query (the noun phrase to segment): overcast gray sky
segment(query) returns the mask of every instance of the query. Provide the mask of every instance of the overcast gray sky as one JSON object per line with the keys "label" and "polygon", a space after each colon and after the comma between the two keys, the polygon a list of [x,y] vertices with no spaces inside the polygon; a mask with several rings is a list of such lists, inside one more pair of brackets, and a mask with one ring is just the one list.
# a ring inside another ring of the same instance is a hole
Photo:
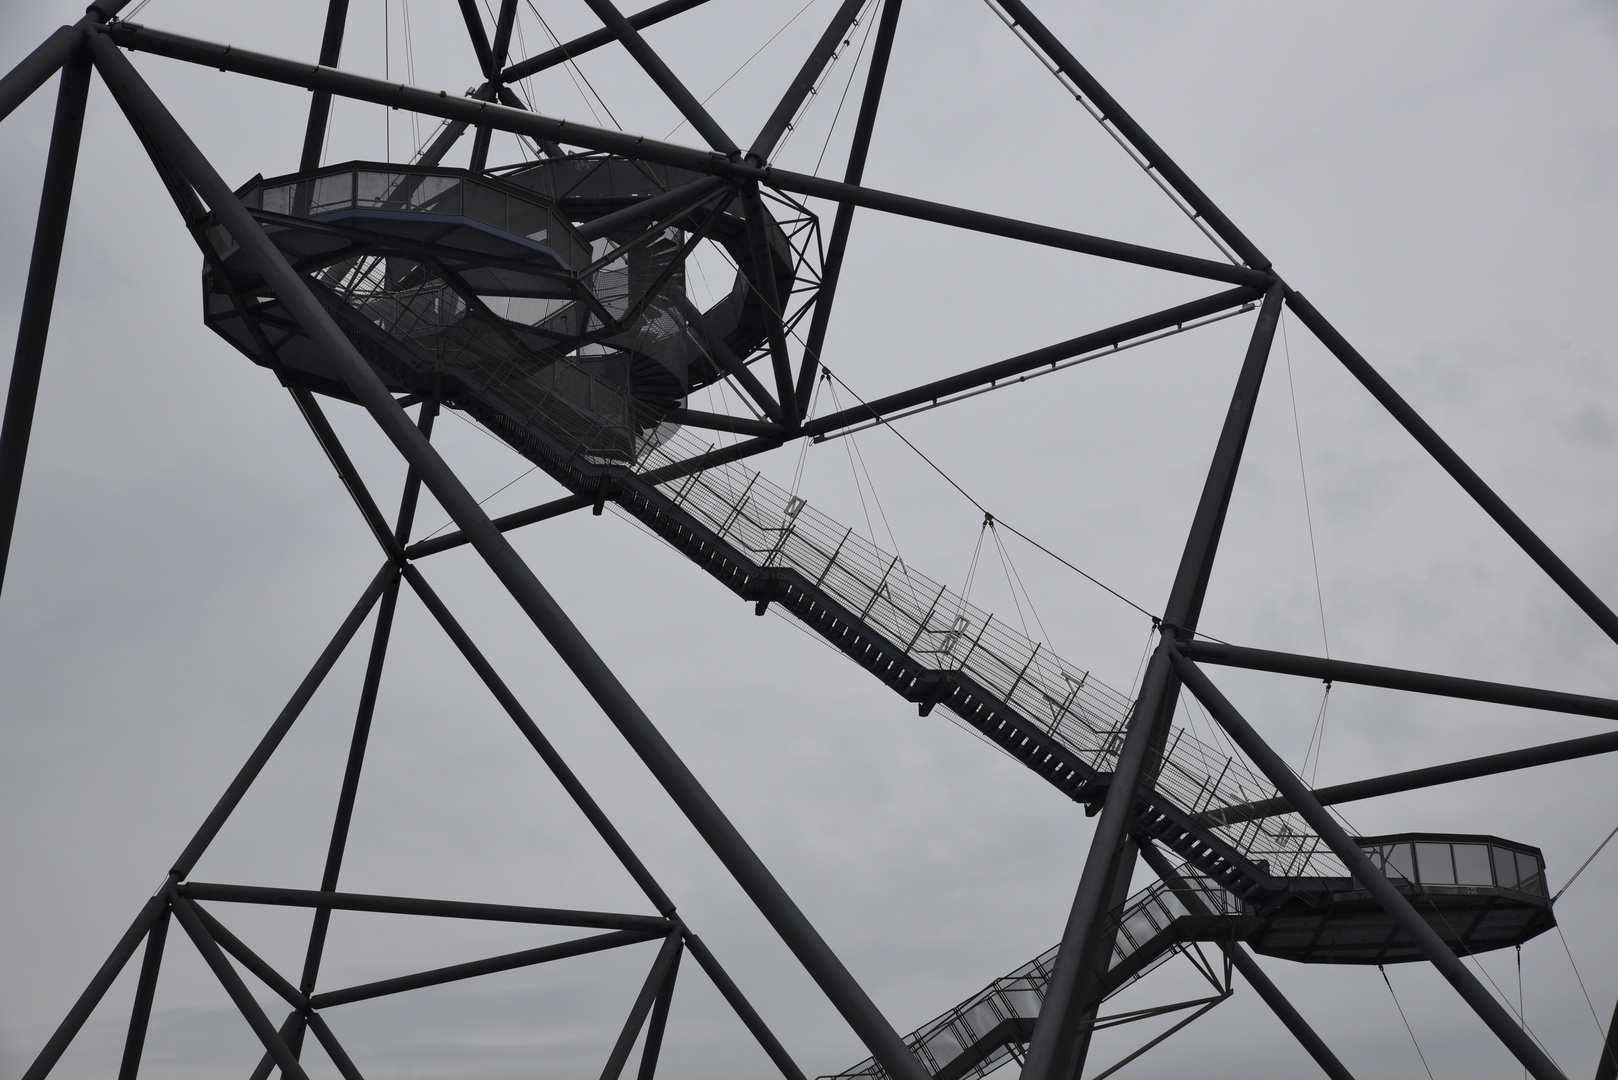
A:
{"label": "overcast gray sky", "polygon": [[[54,325],[0,620],[0,1074],[24,1070],[375,571],[375,546],[283,391],[200,324],[197,252],[104,87],[93,86]],[[1055,31],[1236,222],[1598,593],[1618,603],[1618,377],[1611,252],[1618,248],[1618,11],[1609,4],[1151,4],[1040,5]],[[1057,941],[1094,823],[1042,782],[938,713],[926,719],[782,616],[763,618],[621,516],[569,516],[512,535],[521,551],[899,1029],[906,1032]],[[1316,653],[1346,658],[1617,695],[1613,648],[1290,317],[1263,389],[1202,626],[1225,640]],[[1250,316],[902,422],[904,433],[995,514],[1149,609],[1162,606],[1249,328]],[[642,911],[642,900],[412,598],[402,601],[342,884],[354,890]],[[866,180],[872,185],[1202,255],[1215,252],[979,0],[911,0],[904,13]],[[826,363],[865,397],[1000,358],[1197,295],[1195,281],[859,212]],[[465,548],[422,567],[807,1071],[834,1073],[866,1053],[492,577]],[[368,1076],[594,1076],[652,954],[647,947],[340,1010],[331,1019]],[[196,872],[197,879],[316,885],[364,659],[348,654]],[[1597,759],[1342,808],[1362,833],[1419,829],[1492,833],[1542,846],[1557,887],[1618,821],[1612,764]],[[1330,696],[1319,784],[1603,730],[1599,722],[1339,687]],[[1590,1075],[1618,986],[1618,855],[1609,849],[1557,906],[1562,927],[1522,949],[1521,999],[1529,1025],[1571,1075]],[[801,491],[834,517],[864,525],[853,467],[862,462],[906,561],[959,588],[982,516],[887,431],[810,448]],[[295,169],[308,94],[138,55],[138,66],[230,183]],[[1127,691],[1148,640],[1147,620],[1027,545],[1007,541],[1054,651]],[[187,944],[173,936],[148,1049],[147,1077],[247,1075],[254,1038]],[[1264,964],[1358,1076],[1426,1075],[1375,970]],[[458,93],[478,77],[453,4],[356,0],[343,65]],[[1250,990],[1237,995],[1123,1074],[1308,1075],[1313,1067]],[[329,986],[547,941],[545,934],[357,916],[335,920]],[[0,125],[0,340],[15,336],[55,84]],[[647,35],[700,97],[715,89],[804,6],[718,0]],[[606,49],[527,88],[541,111],[663,138],[680,119],[626,59]],[[1434,1075],[1516,1076],[1518,1067],[1430,969],[1410,965],[1388,973]],[[151,0],[138,21],[284,55],[313,58],[325,6]],[[770,1067],[690,963],[670,1023],[667,1076],[768,1075]],[[709,102],[732,133],[756,130],[834,5],[816,0]],[[1290,762],[1301,763],[1322,699],[1318,683],[1220,672],[1219,681]],[[434,124],[339,102],[325,160],[406,158]],[[852,51],[778,160],[839,174],[859,85],[831,127]],[[435,441],[480,497],[524,474],[524,462],[461,419],[443,418]],[[115,1068],[134,980],[126,972],[57,1074],[101,1076]],[[329,411],[379,497],[395,498],[403,469],[358,410],[332,403]],[[8,68],[82,5],[52,2],[0,7],[0,68]],[[231,927],[290,971],[302,956],[303,917],[229,910]],[[1120,1008],[1166,1002],[1196,985],[1172,964],[1131,990]],[[1015,604],[995,559],[971,599],[1011,619]],[[488,503],[501,513],[557,494],[536,472]],[[562,37],[594,27],[584,4],[537,5]],[[1131,1025],[1098,1038],[1092,1072],[1152,1033]],[[1500,952],[1481,967],[1515,1007],[1516,957]],[[763,459],[764,472],[787,483],[799,463],[796,447]],[[525,4],[519,53],[549,44]],[[1301,446],[1314,532],[1313,558],[1299,468]],[[446,519],[425,499],[418,534]]]}

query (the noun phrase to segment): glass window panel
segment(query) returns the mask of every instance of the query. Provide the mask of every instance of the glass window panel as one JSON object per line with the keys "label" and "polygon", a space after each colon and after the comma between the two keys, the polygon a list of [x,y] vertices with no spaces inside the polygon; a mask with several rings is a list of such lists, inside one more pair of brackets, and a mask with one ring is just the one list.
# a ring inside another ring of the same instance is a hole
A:
{"label": "glass window panel", "polygon": [[1481,844],[1455,844],[1453,850],[1457,883],[1463,885],[1480,885],[1487,886],[1492,884],[1488,846]]}
{"label": "glass window panel", "polygon": [[1385,866],[1385,874],[1396,880],[1412,880],[1414,875],[1411,846],[1408,842],[1384,846]]}
{"label": "glass window panel", "polygon": [[1545,895],[1544,884],[1537,859],[1532,855],[1522,852],[1515,852],[1515,859],[1517,866],[1520,890],[1540,895]]}
{"label": "glass window panel", "polygon": [[1496,882],[1500,887],[1516,889],[1518,882],[1518,877],[1515,859],[1515,853],[1510,849],[1496,846],[1491,848]]}
{"label": "glass window panel", "polygon": [[1416,843],[1417,880],[1424,884],[1454,884],[1455,879],[1449,844],[1441,843]]}

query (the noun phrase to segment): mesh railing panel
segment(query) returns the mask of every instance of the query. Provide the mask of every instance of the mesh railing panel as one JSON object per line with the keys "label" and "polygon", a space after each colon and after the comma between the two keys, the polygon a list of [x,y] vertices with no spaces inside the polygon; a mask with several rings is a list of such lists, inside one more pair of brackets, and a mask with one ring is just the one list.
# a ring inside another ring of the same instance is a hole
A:
{"label": "mesh railing panel", "polygon": [[[954,1074],[966,1078],[982,1077],[1003,1065],[1017,1047],[1024,1046],[1033,1022],[1037,1020],[1059,949],[1052,948],[911,1033],[905,1041],[933,1075],[954,1064]],[[1183,898],[1161,881],[1132,896],[1108,926],[1116,935],[1108,970],[1115,969],[1156,938],[1160,945],[1138,970],[1109,990],[1108,998],[1145,976],[1172,956],[1178,936],[1161,937],[1190,912]],[[1214,915],[1234,917],[1240,914],[1240,902],[1212,881],[1185,869],[1182,878]],[[884,1080],[889,1074],[873,1059],[868,1059],[826,1080]],[[962,1071],[959,1059],[966,1055],[974,1060]]]}
{"label": "mesh railing panel", "polygon": [[[744,464],[732,462],[662,484],[663,493],[762,567],[788,567],[798,571],[906,654],[927,668],[965,673],[1072,750],[1099,772],[1113,771],[1131,703],[1127,697],[931,579]],[[1274,797],[1275,788],[1243,760],[1199,740],[1184,726],[1176,726],[1170,735],[1157,788],[1191,814],[1216,806],[1240,805]],[[1334,858],[1300,818],[1292,813],[1214,829],[1248,856],[1267,863],[1271,874],[1284,877],[1342,873]],[[672,465],[710,449],[684,430],[644,455],[639,468],[648,471]]]}

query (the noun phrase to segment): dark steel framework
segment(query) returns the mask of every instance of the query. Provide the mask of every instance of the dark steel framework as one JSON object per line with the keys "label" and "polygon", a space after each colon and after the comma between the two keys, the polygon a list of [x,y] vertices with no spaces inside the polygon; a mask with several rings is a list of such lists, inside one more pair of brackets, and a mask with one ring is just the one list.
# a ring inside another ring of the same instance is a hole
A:
{"label": "dark steel framework", "polygon": [[[1203,671],[1207,663],[1617,719],[1617,701],[1209,643],[1194,636],[1258,391],[1282,308],[1291,311],[1600,629],[1618,642],[1618,616],[1477,476],[1214,204],[1020,0],[991,0],[1001,16],[1093,110],[1230,259],[1203,259],[877,190],[861,182],[900,17],[900,0],[883,0],[849,156],[841,182],[773,168],[767,161],[866,1],[842,2],[764,127],[744,151],[671,71],[640,31],[704,2],[669,0],[625,17],[609,0],[586,0],[603,28],[516,64],[508,63],[517,0],[501,0],[491,33],[473,0],[459,0],[484,83],[464,97],[365,77],[338,69],[348,0],[331,0],[316,66],[119,21],[126,0],[97,0],[78,23],[60,28],[0,82],[0,119],[59,72],[57,108],[0,441],[0,578],[2,582],[33,418],[92,66],[141,138],[210,267],[227,282],[207,230],[222,227],[342,379],[334,391],[364,407],[410,466],[392,522],[369,493],[309,388],[288,377],[261,325],[244,315],[260,361],[278,373],[377,539],[384,562],[273,724],[24,1076],[45,1078],[119,973],[145,943],[119,1080],[135,1080],[171,921],[191,940],[265,1047],[255,1078],[305,1075],[298,1059],[311,1032],[348,1080],[360,1077],[323,1013],[345,1003],[644,942],[661,943],[601,1075],[620,1077],[641,1035],[640,1080],[653,1076],[681,958],[688,951],[786,1077],[804,1075],[421,574],[421,559],[470,543],[634,749],[890,1077],[920,1080],[929,1073],[505,538],[503,532],[620,496],[610,483],[491,522],[429,441],[440,398],[396,399],[264,230],[119,51],[140,51],[313,90],[301,168],[316,169],[334,95],[406,109],[447,121],[420,163],[433,167],[470,126],[472,172],[485,169],[493,131],[522,135],[553,157],[565,146],[683,170],[702,178],[624,213],[641,222],[720,193],[746,218],[756,266],[770,266],[765,198],[820,198],[836,205],[797,370],[775,274],[755,273],[752,283],[768,315],[764,339],[771,377],[760,380],[733,356],[725,372],[766,419],[741,423],[682,409],[675,419],[752,437],[663,470],[663,481],[809,438],[820,438],[1232,311],[1258,306],[1257,319],[1188,537],[1114,771],[1084,787],[1082,798],[1100,816],[1022,1070],[1027,1080],[1066,1080],[1080,1074],[1096,1017],[1094,983],[1138,856],[1174,889],[1180,873],[1137,822],[1153,793],[1179,688],[1192,692],[1280,793],[1267,802],[1206,810],[1201,820],[1217,824],[1297,811],[1526,1069],[1543,1080],[1563,1075],[1324,806],[1618,749],[1618,735],[1592,736],[1312,791],[1271,750]],[[346,893],[339,888],[345,847],[400,586],[417,595],[638,885],[655,914],[578,911]],[[1206,297],[821,417],[805,418],[856,210],[860,208],[1206,279],[1223,287]],[[372,611],[377,616],[324,871],[316,891],[193,882],[190,872]],[[348,988],[318,986],[330,913],[338,909],[572,927],[587,933],[556,944]],[[508,84],[614,42],[629,53],[709,147],[694,149],[525,110]],[[206,905],[291,905],[315,912],[305,962],[296,983],[255,955]],[[1329,1076],[1350,1075],[1238,942],[1225,954]],[[423,484],[449,512],[460,531],[412,545],[410,528]],[[287,1003],[280,1025],[259,1008],[232,959]],[[1612,1037],[1599,1076],[1613,1076]]]}

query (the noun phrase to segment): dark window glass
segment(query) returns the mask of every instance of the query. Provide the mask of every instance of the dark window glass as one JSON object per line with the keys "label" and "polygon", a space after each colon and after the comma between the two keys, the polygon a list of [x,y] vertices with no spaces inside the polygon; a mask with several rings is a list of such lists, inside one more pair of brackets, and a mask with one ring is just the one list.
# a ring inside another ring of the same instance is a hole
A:
{"label": "dark window glass", "polygon": [[1424,884],[1454,884],[1455,879],[1449,844],[1443,843],[1416,843],[1416,852],[1418,880]]}
{"label": "dark window glass", "polygon": [[1493,859],[1496,881],[1500,887],[1513,889],[1517,888],[1518,878],[1514,852],[1510,849],[1496,846],[1491,848]]}
{"label": "dark window glass", "polygon": [[1533,855],[1516,851],[1515,856],[1520,884],[1518,888],[1522,891],[1545,896],[1545,888],[1538,861]]}
{"label": "dark window glass", "polygon": [[1414,870],[1410,843],[1384,846],[1385,871],[1389,877],[1398,880],[1410,880],[1414,878]]}
{"label": "dark window glass", "polygon": [[1454,844],[1453,849],[1457,883],[1463,885],[1478,885],[1487,886],[1492,884],[1489,855],[1487,846],[1482,844]]}

